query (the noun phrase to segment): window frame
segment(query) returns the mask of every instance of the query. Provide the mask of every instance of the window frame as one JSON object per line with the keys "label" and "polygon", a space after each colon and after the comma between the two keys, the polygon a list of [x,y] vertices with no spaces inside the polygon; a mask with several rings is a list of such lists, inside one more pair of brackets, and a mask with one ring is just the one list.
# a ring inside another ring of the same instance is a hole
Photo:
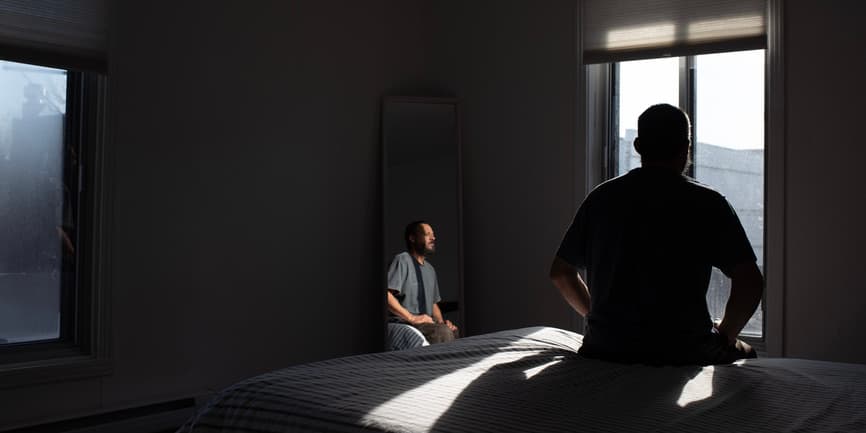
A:
{"label": "window frame", "polygon": [[65,148],[71,144],[78,154],[76,229],[77,235],[74,283],[71,288],[61,286],[61,322],[59,339],[0,345],[0,389],[39,383],[78,379],[110,374],[112,367],[109,344],[108,273],[108,243],[106,234],[109,228],[107,211],[110,194],[109,183],[104,181],[108,168],[105,143],[107,75],[96,71],[83,71],[65,67],[52,62],[36,63],[27,56],[23,59],[6,51],[0,51],[0,59],[31,65],[67,69],[67,105],[64,131],[64,167],[68,167],[69,161]]}
{"label": "window frame", "polygon": [[[763,341],[764,354],[768,356],[786,356],[786,350],[784,329],[786,280],[785,239],[786,222],[785,213],[786,201],[785,138],[785,121],[784,30],[783,26],[784,0],[767,0],[767,27],[765,59],[765,196],[765,232],[764,269],[765,289],[763,299],[765,311]],[[604,179],[607,171],[615,159],[604,153],[609,146],[602,146],[611,134],[611,92],[609,88],[612,74],[608,63],[586,63],[582,61],[584,48],[580,43],[577,52],[578,107],[576,114],[577,136],[582,143],[583,152],[577,152],[575,156],[575,184],[584,187],[575,189],[574,199],[576,207],[590,191]],[[578,31],[577,36],[582,40],[581,34],[583,15],[579,7],[576,19]],[[582,331],[584,323],[576,318],[575,328],[578,332]]]}

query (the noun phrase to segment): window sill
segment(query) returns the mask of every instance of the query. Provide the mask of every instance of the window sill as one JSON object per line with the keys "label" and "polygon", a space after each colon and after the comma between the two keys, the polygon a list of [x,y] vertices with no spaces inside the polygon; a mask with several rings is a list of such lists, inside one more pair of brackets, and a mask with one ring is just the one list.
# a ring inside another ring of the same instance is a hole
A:
{"label": "window sill", "polygon": [[49,359],[13,364],[0,365],[0,389],[15,388],[30,385],[68,381],[105,376],[111,374],[113,370],[113,364],[110,360],[84,356],[69,357]]}

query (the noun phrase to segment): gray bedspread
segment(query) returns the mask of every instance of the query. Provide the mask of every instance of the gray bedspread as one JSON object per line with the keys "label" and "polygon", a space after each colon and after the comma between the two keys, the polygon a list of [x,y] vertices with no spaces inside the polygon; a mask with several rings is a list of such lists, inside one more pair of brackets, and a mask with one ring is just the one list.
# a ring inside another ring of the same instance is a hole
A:
{"label": "gray bedspread", "polygon": [[582,358],[576,354],[583,338],[578,334],[553,328],[539,327],[504,331],[411,350],[348,357],[286,368],[246,380],[219,393],[179,431],[184,433],[233,432],[524,432],[866,432],[866,365],[861,365],[790,359],[757,359],[731,365],[704,367],[656,367],[616,364]]}

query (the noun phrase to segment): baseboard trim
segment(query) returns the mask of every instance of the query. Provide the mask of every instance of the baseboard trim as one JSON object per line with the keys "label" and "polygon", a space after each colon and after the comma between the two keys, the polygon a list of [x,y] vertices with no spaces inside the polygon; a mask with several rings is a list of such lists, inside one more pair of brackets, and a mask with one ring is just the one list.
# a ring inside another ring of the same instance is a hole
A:
{"label": "baseboard trim", "polygon": [[4,433],[115,433],[119,432],[130,433],[156,433],[175,430],[194,414],[196,407],[196,401],[193,397],[176,400],[82,417],[73,419],[32,426],[7,431]]}

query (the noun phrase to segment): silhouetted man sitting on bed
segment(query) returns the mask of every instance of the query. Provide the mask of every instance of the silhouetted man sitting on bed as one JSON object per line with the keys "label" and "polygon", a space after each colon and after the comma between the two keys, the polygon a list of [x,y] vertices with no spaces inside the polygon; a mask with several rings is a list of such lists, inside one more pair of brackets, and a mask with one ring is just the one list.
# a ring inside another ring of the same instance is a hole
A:
{"label": "silhouetted man sitting on bed", "polygon": [[432,227],[424,221],[417,221],[409,224],[403,233],[408,251],[395,255],[388,272],[388,280],[387,301],[392,320],[409,324],[419,329],[430,344],[452,341],[457,333],[457,327],[448,320],[444,320],[440,309],[437,304],[441,299],[435,270],[430,262],[426,260],[427,256],[435,252],[435,237]]}
{"label": "silhouetted man sitting on bed", "polygon": [[[587,317],[587,327],[580,353],[587,357],[620,362],[659,365],[704,365],[728,363],[738,359],[756,357],[753,348],[736,338],[756,309],[763,292],[763,278],[756,264],[756,257],[735,212],[721,194],[683,175],[690,153],[690,123],[686,114],[676,107],[664,104],[651,106],[639,118],[634,148],[641,156],[642,166],[598,186],[585,199],[565,235],[551,267],[551,279],[567,302],[580,314]],[[710,319],[705,298],[713,265],[731,279],[731,292],[722,321],[716,327]],[[586,283],[577,272],[581,269],[586,270]]]}

